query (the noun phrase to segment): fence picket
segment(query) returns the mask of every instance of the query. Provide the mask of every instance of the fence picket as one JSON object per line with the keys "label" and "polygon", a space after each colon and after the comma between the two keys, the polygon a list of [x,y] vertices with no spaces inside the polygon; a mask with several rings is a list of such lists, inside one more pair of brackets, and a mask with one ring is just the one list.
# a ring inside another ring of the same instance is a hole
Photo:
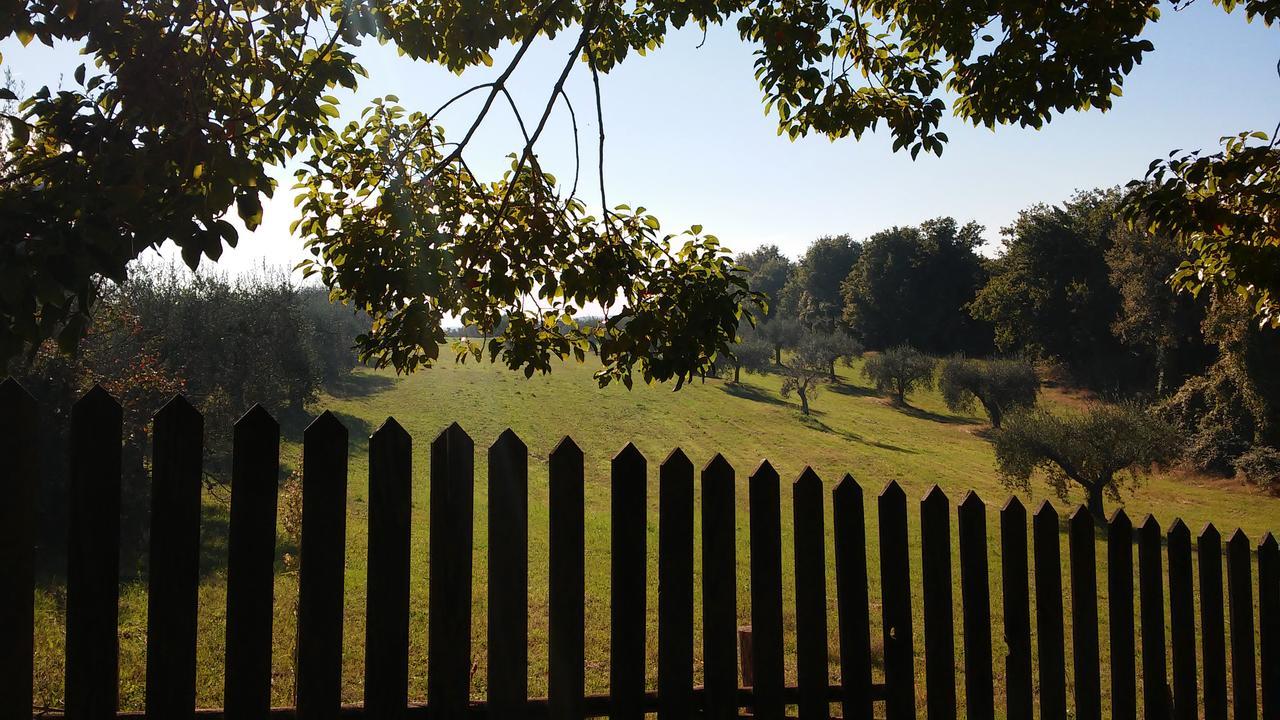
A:
{"label": "fence picket", "polygon": [[405,716],[408,700],[410,551],[412,493],[412,456],[410,435],[393,419],[389,417],[369,440],[369,482],[364,700],[366,710],[371,717],[401,720]]}
{"label": "fence picket", "polygon": [[453,423],[432,442],[429,515],[428,653],[427,699],[433,718],[465,718],[469,702],[471,658],[472,549],[473,545],[474,463],[474,442],[457,423]]}
{"label": "fence picket", "polygon": [[5,579],[0,584],[0,717],[19,717],[31,711],[34,675],[34,572],[38,475],[39,419],[37,405],[33,397],[10,377],[0,384],[0,456],[7,460],[0,464],[0,490],[8,500],[0,505],[0,578]]}
{"label": "fence picket", "polygon": [[1025,507],[1017,497],[1011,497],[1000,511],[1003,621],[1007,653],[1005,661],[1006,677],[1006,715],[1011,720],[1031,720],[1033,713],[1032,653],[1026,512]]}
{"label": "fence picket", "polygon": [[279,475],[279,425],[262,406],[256,405],[235,423],[233,438],[233,465],[228,547],[225,688],[225,705],[228,716],[252,720],[268,717],[270,705],[274,574],[277,498]]}
{"label": "fence picket", "polygon": [[1135,647],[1133,560],[1133,530],[1132,523],[1123,509],[1117,509],[1109,520],[1107,534],[1108,606],[1110,656],[1111,702],[1113,720],[1136,720],[1137,706]]}
{"label": "fence picket", "polygon": [[868,577],[866,551],[865,514],[862,489],[851,475],[846,474],[832,492],[835,565],[839,635],[842,716],[859,720],[871,720],[873,710],[871,693],[872,677]]}
{"label": "fence picket", "polygon": [[690,717],[693,713],[693,651],[694,507],[693,464],[678,447],[660,465],[659,495],[658,674],[659,718],[664,720]]}
{"label": "fence picket", "polygon": [[610,676],[611,716],[615,720],[624,720],[643,717],[642,703],[645,691],[646,653],[645,643],[646,629],[647,574],[646,540],[647,532],[647,461],[634,444],[628,443],[611,461],[611,597]]}
{"label": "fence picket", "polygon": [[736,701],[737,681],[736,629],[737,625],[736,589],[735,490],[735,471],[722,455],[718,454],[703,468],[701,476],[702,506],[703,667],[705,691],[704,701],[706,716],[715,720],[729,720],[739,715]]}
{"label": "fence picket", "polygon": [[488,449],[488,557],[487,698],[490,713],[498,717],[514,717],[523,711],[528,697],[528,454],[526,444],[511,430],[507,428]]}
{"label": "fence picket", "polygon": [[1178,518],[1169,529],[1167,550],[1169,568],[1168,572],[1172,655],[1172,681],[1174,717],[1178,720],[1194,720],[1198,717],[1193,575],[1189,528]]}
{"label": "fence picket", "polygon": [[1201,641],[1203,665],[1203,699],[1205,720],[1225,720],[1227,716],[1226,653],[1225,644],[1222,561],[1222,546],[1220,534],[1211,523],[1205,526],[1197,539],[1200,598]]}
{"label": "fence picket", "polygon": [[923,584],[922,591],[924,629],[927,717],[931,720],[953,720],[956,716],[956,701],[953,609],[950,534],[950,502],[941,489],[935,484],[920,503],[921,529],[921,553]]}
{"label": "fence picket", "polygon": [[781,565],[780,482],[778,474],[767,460],[761,463],[749,479],[750,584],[753,649],[754,711],[757,716],[771,719],[782,718],[784,709],[783,689],[784,685]]}
{"label": "fence picket", "polygon": [[911,594],[905,493],[896,481],[890,481],[878,496],[880,570],[881,574],[885,685],[886,689],[885,714],[887,720],[914,718],[916,710]]}
{"label": "fence picket", "polygon": [[825,539],[822,482],[814,471],[807,466],[793,486],[793,502],[797,656],[797,672],[799,691],[799,717],[803,720],[828,720],[830,711],[827,693],[829,686],[826,586]]}
{"label": "fence picket", "polygon": [[549,486],[548,678],[548,715],[553,720],[579,720],[583,711],[585,661],[584,491],[584,455],[573,440],[566,435],[548,457]]}
{"label": "fence picket", "polygon": [[1258,604],[1260,681],[1262,702],[1262,716],[1269,720],[1280,716],[1280,545],[1273,534],[1268,532],[1264,536],[1257,549],[1259,597]]}
{"label": "fence picket", "polygon": [[1143,719],[1169,717],[1171,700],[1166,668],[1166,659],[1162,554],[1162,532],[1159,524],[1153,516],[1147,515],[1138,531],[1140,604],[1142,647]]}
{"label": "fence picket", "polygon": [[1234,720],[1254,720],[1257,716],[1255,653],[1252,593],[1250,571],[1251,552],[1249,540],[1240,529],[1236,529],[1227,540],[1227,576],[1230,613],[1232,677]]}
{"label": "fence picket", "polygon": [[1080,720],[1101,720],[1099,632],[1096,569],[1095,525],[1093,517],[1084,506],[1079,506],[1069,518],[1069,533],[1071,588],[1075,717]]}
{"label": "fence picket", "polygon": [[972,720],[994,717],[994,689],[985,504],[975,492],[969,491],[958,508],[958,525],[963,619],[966,717]]}
{"label": "fence picket", "polygon": [[153,417],[150,552],[148,592],[146,690],[145,706],[148,718],[194,718],[196,698],[196,658],[202,476],[203,418],[181,395],[172,399]]}
{"label": "fence picket", "polygon": [[325,411],[304,430],[303,471],[303,499],[297,620],[296,702],[299,720],[336,720],[341,706],[342,644],[344,589],[348,432],[330,411]]}
{"label": "fence picket", "polygon": [[72,406],[70,432],[69,533],[68,548],[65,697],[67,713],[86,720],[112,717],[118,708],[118,648],[119,550],[121,495],[122,412],[119,404],[100,386],[95,386]]}
{"label": "fence picket", "polygon": [[1034,541],[1034,556],[1036,621],[1039,667],[1041,720],[1066,720],[1066,711],[1064,619],[1059,532],[1059,516],[1051,504],[1045,500],[1033,515],[1032,530]]}

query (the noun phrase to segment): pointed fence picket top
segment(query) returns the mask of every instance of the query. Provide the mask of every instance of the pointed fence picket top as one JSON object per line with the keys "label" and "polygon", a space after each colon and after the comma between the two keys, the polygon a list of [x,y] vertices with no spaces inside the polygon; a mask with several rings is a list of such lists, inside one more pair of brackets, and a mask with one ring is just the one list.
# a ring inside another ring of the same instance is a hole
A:
{"label": "pointed fence picket top", "polygon": [[972,720],[994,717],[994,688],[985,504],[975,492],[971,491],[966,494],[957,511],[963,617],[966,717]]}
{"label": "pointed fence picket top", "polygon": [[830,711],[827,695],[829,685],[826,583],[825,536],[822,481],[812,469],[807,466],[793,485],[793,513],[797,662],[799,717],[803,720],[828,720]]}
{"label": "pointed fence picket top", "polygon": [[1190,530],[1181,519],[1176,519],[1168,531],[1168,572],[1172,659],[1173,717],[1177,720],[1196,720],[1199,716],[1197,703],[1196,633],[1191,542]]}
{"label": "pointed fence picket top", "polygon": [[922,591],[924,629],[927,717],[931,720],[953,720],[956,716],[955,654],[951,559],[950,500],[935,484],[920,503],[921,533]]}
{"label": "pointed fence picket top", "polygon": [[749,478],[749,518],[751,617],[753,649],[754,715],[766,718],[781,718],[784,710],[784,689],[781,532],[779,475],[766,459]]}
{"label": "pointed fence picket top", "polygon": [[452,720],[466,717],[470,692],[473,512],[474,494],[474,446],[472,440],[457,423],[452,423],[431,443],[431,460],[429,526],[429,548],[430,570],[428,596],[428,703],[433,717]]}
{"label": "pointed fence picket top", "polygon": [[1123,509],[1117,509],[1108,522],[1107,539],[1107,556],[1108,618],[1110,653],[1111,705],[1113,720],[1137,720],[1137,693],[1136,688],[1133,561],[1133,532],[1132,523]]}
{"label": "pointed fence picket top", "polygon": [[254,720],[267,717],[270,708],[274,573],[278,484],[279,480],[279,425],[261,405],[256,405],[236,422],[233,433],[232,483],[229,519],[224,704],[228,716]]}
{"label": "pointed fence picket top", "polygon": [[702,520],[702,572],[704,708],[707,716],[715,720],[730,720],[738,717],[736,692],[738,687],[736,638],[737,618],[736,529],[735,470],[722,455],[716,454],[701,472]]}
{"label": "pointed fence picket top", "polygon": [[1157,520],[1148,513],[1138,530],[1139,588],[1143,690],[1143,718],[1170,717],[1170,692],[1166,667],[1164,596],[1164,575],[1162,567],[1162,530]]}
{"label": "pointed fence picket top", "polygon": [[1096,534],[1094,518],[1085,506],[1078,506],[1069,518],[1069,534],[1071,591],[1075,717],[1079,720],[1101,720],[1100,662],[1095,540]]}
{"label": "pointed fence picket top", "polygon": [[1227,540],[1227,572],[1230,609],[1232,677],[1234,720],[1254,720],[1257,716],[1255,653],[1252,593],[1250,571],[1251,558],[1250,541],[1238,527]]}
{"label": "pointed fence picket top", "polygon": [[1001,560],[1001,587],[1003,610],[1003,623],[1007,653],[1005,660],[1006,682],[1006,715],[1011,720],[1031,720],[1033,713],[1032,651],[1028,567],[1027,522],[1026,509],[1018,497],[1011,497],[1002,508],[1000,514]]}
{"label": "pointed fence picket top", "polygon": [[884,668],[886,691],[885,716],[887,720],[914,718],[916,708],[912,618],[907,525],[906,494],[896,481],[890,481],[884,488],[877,499],[879,522],[879,543],[882,601],[882,613],[884,652]]}
{"label": "pointed fence picket top", "polygon": [[832,491],[835,566],[839,638],[842,717],[863,720],[872,720],[870,621],[864,502],[862,489],[851,475],[846,474]]}
{"label": "pointed fence picket top", "polygon": [[642,719],[645,690],[646,653],[647,558],[646,553],[647,525],[647,461],[635,445],[628,443],[613,459],[611,465],[611,561],[610,608],[611,612],[610,675],[611,717],[621,720]]}
{"label": "pointed fence picket top", "polygon": [[676,447],[662,463],[659,473],[659,540],[658,615],[658,716],[664,720],[688,717],[693,714],[694,630],[694,503],[693,464],[680,449]]}
{"label": "pointed fence picket top", "polygon": [[1257,550],[1259,596],[1258,600],[1259,646],[1258,654],[1261,671],[1260,681],[1262,702],[1262,716],[1268,720],[1280,716],[1280,545],[1273,534],[1269,532],[1263,536]]}
{"label": "pointed fence picket top", "polygon": [[34,656],[34,551],[36,539],[36,503],[39,467],[37,450],[41,434],[37,405],[33,397],[14,379],[8,377],[0,385],[0,459],[0,491],[7,500],[0,504],[0,575],[5,581],[0,584],[0,717],[19,717],[30,712],[33,704]]}
{"label": "pointed fence picket top", "polygon": [[1044,501],[1034,513],[1033,520],[1036,626],[1039,669],[1040,720],[1066,720],[1064,612],[1061,571],[1061,554],[1059,536],[1059,516],[1049,501]]}
{"label": "pointed fence picket top", "polygon": [[121,507],[122,413],[120,405],[100,386],[96,385],[72,407],[70,429],[68,568],[67,572],[65,701],[67,713],[73,717],[94,718],[110,717],[118,710],[118,629],[120,511]]}
{"label": "pointed fence picket top", "polygon": [[302,521],[299,560],[300,564],[298,589],[296,699],[299,720],[336,720],[341,705],[346,519],[346,502],[348,478],[348,431],[333,413],[325,411],[306,428],[303,439]]}
{"label": "pointed fence picket top", "polygon": [[490,447],[488,453],[488,553],[487,700],[491,714],[500,717],[514,716],[523,711],[528,698],[528,447],[511,429],[506,429]]}
{"label": "pointed fence picket top", "polygon": [[1203,664],[1203,699],[1205,720],[1227,720],[1227,697],[1224,596],[1221,535],[1211,522],[1205,525],[1197,539],[1200,600],[1201,644]]}
{"label": "pointed fence picket top", "polygon": [[369,440],[368,521],[364,699],[366,711],[373,717],[402,720],[405,715],[408,698],[410,547],[412,500],[412,452],[410,435],[392,418],[388,418]]}
{"label": "pointed fence picket top", "polygon": [[196,659],[202,478],[203,418],[184,397],[175,396],[156,413],[153,420],[152,457],[151,517],[147,624],[146,711],[148,718],[193,718],[196,701]]}
{"label": "pointed fence picket top", "polygon": [[565,436],[550,454],[548,464],[549,488],[548,678],[548,716],[554,720],[576,720],[582,717],[584,692],[585,650],[584,459],[582,451],[572,439]]}

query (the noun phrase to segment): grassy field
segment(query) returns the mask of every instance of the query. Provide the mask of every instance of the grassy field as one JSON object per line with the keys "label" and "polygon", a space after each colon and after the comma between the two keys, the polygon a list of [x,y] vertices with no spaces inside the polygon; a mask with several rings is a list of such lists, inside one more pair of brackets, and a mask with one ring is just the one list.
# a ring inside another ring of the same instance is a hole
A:
{"label": "grassy field", "polygon": [[[505,427],[513,429],[530,447],[530,685],[533,695],[546,694],[547,454],[564,434],[572,435],[586,454],[587,690],[605,692],[608,680],[609,459],[630,439],[649,458],[649,653],[656,658],[657,466],[672,448],[680,446],[699,468],[719,451],[738,472],[739,617],[749,619],[746,476],[767,456],[788,484],[809,464],[829,486],[848,471],[863,485],[867,498],[873,646],[879,646],[879,578],[874,497],[889,479],[903,484],[910,501],[913,587],[919,588],[918,500],[936,483],[957,503],[970,488],[978,492],[988,505],[993,616],[1000,617],[997,511],[1011,493],[998,482],[982,418],[950,413],[932,391],[911,397],[912,408],[894,408],[867,387],[857,368],[841,368],[842,382],[823,390],[807,419],[778,395],[778,377],[745,376],[742,386],[712,379],[673,393],[670,386],[597,389],[590,365],[566,364],[548,376],[529,379],[500,367],[448,364],[408,377],[362,371],[314,407],[335,411],[351,432],[343,699],[351,703],[361,700],[365,601],[367,437],[388,416],[394,416],[414,438],[413,575],[411,606],[411,697],[425,699],[426,679],[428,444],[449,423],[457,420],[476,442],[473,656],[477,664],[472,693],[483,698],[485,679],[486,518],[485,449]],[[1266,531],[1280,529],[1280,499],[1264,496],[1234,481],[1211,480],[1175,473],[1153,476],[1126,497],[1125,509],[1135,521],[1152,512],[1165,528],[1179,516],[1196,532],[1211,519],[1224,533],[1239,526],[1255,541]],[[205,577],[201,590],[198,694],[200,706],[221,706],[226,506],[212,495],[206,500],[204,538]],[[144,693],[146,587],[135,583],[121,589],[121,708],[141,709]],[[38,592],[37,700],[44,705],[62,705],[62,589],[54,586]],[[273,702],[292,703],[296,575],[282,560],[276,586]],[[785,618],[789,635],[794,631],[790,488],[782,489]],[[300,425],[286,428],[283,461],[289,468],[300,467]],[[920,597],[915,597],[918,698],[923,702],[923,651]],[[1004,640],[998,627],[994,629],[998,708],[1002,708]],[[1030,507],[1049,497],[1066,516],[1068,507],[1039,484],[1023,500]],[[1046,402],[1073,403],[1079,399],[1051,389]],[[834,571],[830,571],[829,606],[834,619]],[[1105,568],[1099,567],[1100,595],[1105,596]],[[1102,639],[1104,666],[1107,655],[1104,609]],[[830,622],[835,677],[835,624]],[[831,530],[829,496],[827,508],[828,554]],[[656,662],[650,662],[650,687],[654,687]],[[788,672],[794,676],[794,657],[788,656]],[[282,539],[281,556],[291,550]]]}

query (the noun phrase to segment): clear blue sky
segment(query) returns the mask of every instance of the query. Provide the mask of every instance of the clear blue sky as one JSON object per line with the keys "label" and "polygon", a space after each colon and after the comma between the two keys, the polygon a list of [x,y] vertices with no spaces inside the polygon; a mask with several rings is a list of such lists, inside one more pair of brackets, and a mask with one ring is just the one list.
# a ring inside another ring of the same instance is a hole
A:
{"label": "clear blue sky", "polygon": [[[606,182],[610,204],[644,205],[660,217],[668,231],[699,223],[737,251],[772,242],[794,257],[819,234],[849,233],[860,238],[884,228],[946,215],[983,224],[992,242],[1020,209],[1038,202],[1058,203],[1078,189],[1119,184],[1143,174],[1149,162],[1175,148],[1214,148],[1220,136],[1246,129],[1271,131],[1280,119],[1280,29],[1246,24],[1241,12],[1228,15],[1204,0],[1180,12],[1164,4],[1164,18],[1147,32],[1156,49],[1129,77],[1115,111],[1066,114],[1039,132],[1010,127],[975,129],[948,117],[943,128],[951,138],[941,158],[892,153],[887,132],[832,143],[820,137],[791,142],[777,136],[775,118],[766,117],[752,70],[751,48],[740,42],[733,28],[712,28],[701,49],[702,33],[693,27],[670,35],[666,46],[646,57],[634,56],[603,80],[606,133]],[[435,67],[397,57],[392,49],[371,43],[358,53],[370,76],[355,97],[343,96],[343,116],[355,116],[370,97],[394,92],[411,109],[431,110],[458,90],[496,75],[512,49],[503,47],[493,69],[481,68],[459,77]],[[300,242],[286,233],[294,214],[287,189],[292,179],[281,172],[283,192],[267,207],[264,225],[225,256],[221,265],[233,271],[261,263],[294,264],[302,255]],[[572,41],[565,35],[535,46],[513,78],[512,89],[531,123],[538,116]],[[0,44],[5,66],[30,90],[44,84],[56,85],[82,61],[73,48],[20,47],[12,38]],[[579,116],[583,172],[580,190],[588,201],[596,199],[596,129],[589,73],[579,63],[567,87]],[[519,150],[518,135],[507,111],[498,107],[467,153],[473,168],[482,175],[501,171],[505,154]],[[573,145],[566,112],[557,111],[538,149],[545,165],[568,183],[573,172]],[[444,118],[447,130],[460,135],[481,101],[481,93]]]}

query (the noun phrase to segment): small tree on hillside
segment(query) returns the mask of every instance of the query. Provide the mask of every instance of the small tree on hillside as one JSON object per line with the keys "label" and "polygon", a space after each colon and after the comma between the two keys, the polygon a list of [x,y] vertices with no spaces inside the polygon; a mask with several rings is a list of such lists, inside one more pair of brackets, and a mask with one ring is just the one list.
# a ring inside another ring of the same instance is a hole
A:
{"label": "small tree on hillside", "polygon": [[817,342],[817,350],[823,357],[827,359],[830,378],[834,381],[836,377],[836,361],[842,361],[846,367],[850,367],[854,358],[862,354],[863,348],[859,342],[845,331],[837,328],[834,332],[818,334],[814,337]]}
{"label": "small tree on hillside", "polygon": [[1087,508],[1099,527],[1105,527],[1104,495],[1118,501],[1125,485],[1135,485],[1152,466],[1174,460],[1179,450],[1175,431],[1166,423],[1136,404],[1127,403],[1119,405],[1097,405],[1084,412],[1057,415],[1042,408],[1022,408],[1007,415],[1003,426],[995,435],[994,444],[997,466],[1003,483],[1011,488],[1029,490],[1031,475],[1038,468],[1044,471],[1046,480],[1060,498],[1065,499],[1073,482],[1085,492]]}
{"label": "small tree on hillside", "polygon": [[863,375],[874,383],[878,391],[892,393],[895,404],[906,405],[905,396],[917,389],[928,389],[933,387],[933,380],[935,361],[912,347],[901,345],[886,350],[868,359],[863,368]]}
{"label": "small tree on hillside", "polygon": [[774,365],[782,366],[782,349],[798,345],[804,333],[804,327],[793,317],[776,315],[759,326],[759,336],[771,345],[774,355]]}
{"label": "small tree on hillside", "polygon": [[749,372],[766,373],[774,356],[774,350],[768,342],[756,335],[750,335],[734,346],[730,360],[734,368],[732,383],[740,383],[740,373],[744,368]]}
{"label": "small tree on hillside", "polygon": [[831,366],[823,339],[815,334],[806,334],[789,359],[780,369],[784,379],[780,392],[783,398],[788,398],[793,391],[800,399],[802,415],[809,415],[809,401],[817,395],[820,386],[830,381],[831,375]]}
{"label": "small tree on hillside", "polygon": [[994,428],[1000,428],[1003,415],[1016,408],[1035,405],[1039,388],[1039,380],[1032,364],[1024,360],[976,360],[957,357],[944,361],[939,378],[939,387],[947,407],[956,412],[969,412],[976,402],[981,404]]}

